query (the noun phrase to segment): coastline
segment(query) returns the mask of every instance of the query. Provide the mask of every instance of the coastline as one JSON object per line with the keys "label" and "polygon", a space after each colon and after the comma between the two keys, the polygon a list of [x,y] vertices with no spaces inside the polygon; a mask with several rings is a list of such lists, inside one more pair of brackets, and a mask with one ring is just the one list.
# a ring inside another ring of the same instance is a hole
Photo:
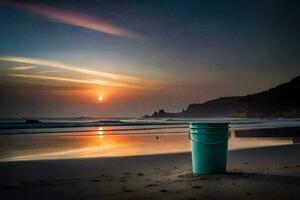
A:
{"label": "coastline", "polygon": [[124,157],[114,158],[92,158],[61,160],[24,161],[0,163],[0,192],[3,199],[119,199],[233,199],[300,199],[300,193],[299,189],[300,184],[300,144],[258,148],[228,151],[228,174],[206,175],[196,177],[191,174],[191,162],[190,153],[183,153],[160,155]]}

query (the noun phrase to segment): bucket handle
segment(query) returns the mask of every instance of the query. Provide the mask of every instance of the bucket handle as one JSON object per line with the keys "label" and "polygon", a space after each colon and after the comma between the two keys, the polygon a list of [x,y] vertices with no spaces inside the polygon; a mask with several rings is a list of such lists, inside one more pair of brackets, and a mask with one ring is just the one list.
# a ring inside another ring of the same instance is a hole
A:
{"label": "bucket handle", "polygon": [[228,133],[227,140],[225,141],[226,140],[222,141],[214,142],[207,143],[209,142],[202,142],[195,140],[191,138],[191,133],[189,128],[188,136],[189,140],[190,140],[194,142],[205,144],[210,145],[215,145],[224,143],[232,136],[230,134],[230,130],[229,128]]}

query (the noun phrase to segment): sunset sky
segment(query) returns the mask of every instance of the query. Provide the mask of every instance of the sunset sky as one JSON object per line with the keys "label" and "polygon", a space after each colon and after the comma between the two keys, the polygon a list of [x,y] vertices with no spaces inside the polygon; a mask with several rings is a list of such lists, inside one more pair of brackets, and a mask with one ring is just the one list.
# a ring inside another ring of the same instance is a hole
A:
{"label": "sunset sky", "polygon": [[[222,96],[244,95],[261,91],[286,81],[300,74],[300,28],[299,1],[231,1],[202,1],[198,0],[178,1],[157,0],[117,1],[56,0],[52,1],[38,0],[40,1],[0,1],[0,117],[77,117],[81,116],[100,117],[123,117],[142,116],[163,108],[170,112],[180,111],[190,103],[198,103]],[[104,99],[99,102],[99,96]]]}

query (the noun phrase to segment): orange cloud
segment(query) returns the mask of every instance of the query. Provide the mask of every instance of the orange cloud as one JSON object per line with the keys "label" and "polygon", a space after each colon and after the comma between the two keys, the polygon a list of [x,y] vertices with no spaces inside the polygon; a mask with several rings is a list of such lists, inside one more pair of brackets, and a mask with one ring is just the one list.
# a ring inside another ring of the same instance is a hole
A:
{"label": "orange cloud", "polygon": [[16,66],[18,67],[13,67],[12,70],[16,71],[20,71],[33,69],[37,67],[34,66]]}
{"label": "orange cloud", "polygon": [[112,24],[102,19],[97,18],[93,17],[80,13],[77,12],[64,10],[55,8],[43,6],[38,6],[29,4],[21,3],[14,3],[14,5],[18,8],[40,15],[57,22],[60,23],[67,24],[96,31],[102,32],[108,34],[120,36],[135,37],[141,37],[141,35],[137,33],[133,32]]}
{"label": "orange cloud", "polygon": [[[107,72],[90,69],[84,66],[72,65],[59,62],[41,59],[21,57],[11,56],[0,56],[0,61],[11,62],[13,63],[30,65],[31,67],[36,66],[43,70],[42,73],[36,72],[33,71],[25,74],[21,74],[13,73],[9,75],[11,76],[20,78],[33,79],[42,79],[50,81],[60,81],[71,82],[81,84],[85,84],[120,87],[126,88],[147,89],[156,89],[162,85],[161,81],[155,80],[142,79],[140,77]],[[64,70],[69,71],[77,73],[72,75],[68,74],[64,74],[62,77],[54,76],[41,76],[41,74],[46,74],[49,72],[57,72],[50,69],[52,68],[59,70]],[[12,70],[17,71],[32,69],[27,66],[26,67],[12,68]],[[88,75],[88,78],[85,76]]]}
{"label": "orange cloud", "polygon": [[131,86],[124,83],[121,83],[104,80],[95,79],[87,80],[78,79],[62,77],[48,76],[31,75],[23,74],[10,74],[8,75],[21,78],[40,79],[47,80],[62,81],[67,82],[80,83],[96,85],[112,86],[119,87],[131,87],[136,88],[135,86]]}
{"label": "orange cloud", "polygon": [[99,76],[115,80],[120,80],[124,81],[125,80],[129,82],[136,82],[141,81],[141,79],[137,77],[133,76],[119,74],[93,70],[90,69],[86,69],[85,67],[73,65],[66,64],[54,61],[44,60],[32,58],[19,57],[13,56],[2,56],[4,57],[0,57],[0,61],[6,61],[18,63],[29,64],[43,66],[54,68],[61,69],[78,72],[78,73],[90,75]]}

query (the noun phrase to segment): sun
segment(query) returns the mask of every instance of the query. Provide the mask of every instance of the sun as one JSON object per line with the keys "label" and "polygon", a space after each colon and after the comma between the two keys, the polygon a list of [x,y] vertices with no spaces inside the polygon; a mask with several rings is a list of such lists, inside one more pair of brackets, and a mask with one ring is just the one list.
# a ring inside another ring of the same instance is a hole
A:
{"label": "sun", "polygon": [[98,100],[101,101],[105,100],[104,99],[104,97],[102,96],[98,96]]}

